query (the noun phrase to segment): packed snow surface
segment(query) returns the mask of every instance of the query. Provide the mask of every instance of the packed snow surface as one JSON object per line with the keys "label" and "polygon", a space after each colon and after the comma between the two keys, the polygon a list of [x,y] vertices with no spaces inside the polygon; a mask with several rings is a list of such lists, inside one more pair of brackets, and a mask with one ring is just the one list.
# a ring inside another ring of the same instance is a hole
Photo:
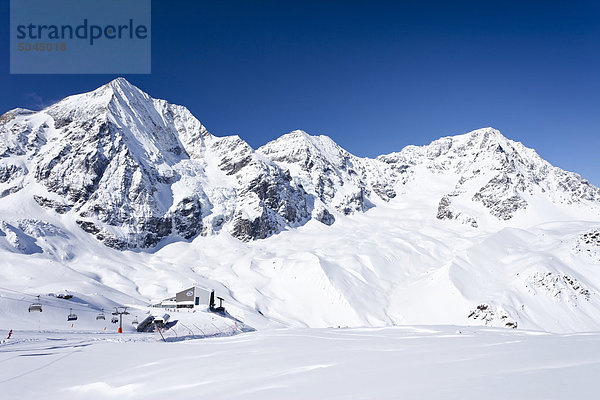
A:
{"label": "packed snow surface", "polygon": [[433,400],[504,399],[543,400],[597,397],[597,377],[600,372],[600,334],[557,335],[538,332],[487,328],[438,327],[405,327],[377,329],[285,329],[262,331],[236,336],[168,343],[140,334],[72,334],[57,332],[15,331],[13,338],[0,344],[0,390],[3,398],[51,399],[91,398],[148,399],[300,399],[424,399]]}

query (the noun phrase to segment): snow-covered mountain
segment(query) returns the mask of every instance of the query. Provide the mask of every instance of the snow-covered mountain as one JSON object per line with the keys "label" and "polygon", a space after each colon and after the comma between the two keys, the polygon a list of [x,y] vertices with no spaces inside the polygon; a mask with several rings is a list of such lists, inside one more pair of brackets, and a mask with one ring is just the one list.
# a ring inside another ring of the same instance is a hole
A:
{"label": "snow-covered mountain", "polygon": [[199,234],[217,234],[224,226],[233,235],[242,240],[264,238],[289,225],[297,225],[307,219],[309,213],[303,191],[294,185],[289,176],[272,162],[258,155],[239,137],[216,138],[185,108],[152,98],[120,77],[92,92],[69,97],[38,113],[17,109],[4,114],[0,131],[1,178],[3,196],[16,193],[28,186],[35,186],[32,198],[41,206],[59,213],[71,213],[81,228],[108,246],[119,249],[155,246],[161,239],[171,236],[190,239]]}
{"label": "snow-covered mountain", "polygon": [[373,201],[378,200],[388,201],[396,196],[394,188],[397,184],[397,175],[388,165],[372,159],[356,157],[345,150],[327,136],[311,136],[302,131],[295,131],[278,138],[257,150],[289,172],[297,183],[313,196],[315,203],[315,218],[330,226],[335,219],[330,210],[346,215],[356,212],[363,212],[373,206]]}
{"label": "snow-covered mountain", "polygon": [[[564,171],[551,165],[540,157],[535,151],[506,138],[498,131],[492,128],[484,128],[463,135],[442,138],[422,147],[408,146],[400,152],[377,157],[390,165],[396,170],[408,172],[412,180],[424,180],[422,169],[430,173],[455,177],[450,181],[455,185],[440,199],[437,218],[442,219],[456,219],[476,227],[478,223],[475,209],[485,214],[490,214],[500,220],[507,221],[518,215],[523,216],[528,208],[533,213],[546,212],[536,208],[539,202],[549,202],[563,209],[567,206],[576,205],[576,209],[586,208],[597,209],[600,202],[600,190],[576,174]],[[547,220],[555,219],[555,215],[546,215]]]}
{"label": "snow-covered mountain", "polygon": [[68,289],[89,296],[96,294],[113,302],[143,303],[169,295],[192,283],[204,283],[226,292],[229,305],[248,318],[264,318],[287,325],[330,326],[390,325],[407,323],[478,324],[565,331],[600,329],[600,281],[595,272],[600,266],[598,231],[600,227],[600,190],[576,174],[552,166],[531,149],[508,139],[495,129],[485,128],[371,159],[354,156],[326,136],[312,136],[300,130],[289,133],[255,150],[238,136],[214,137],[186,108],[155,99],[120,78],[88,93],[71,96],[39,112],[15,108],[0,118],[0,282],[17,290],[41,293]]}
{"label": "snow-covered mountain", "polygon": [[0,128],[1,180],[3,197],[13,194],[28,186],[36,186],[29,199],[58,213],[71,213],[80,227],[107,245],[118,249],[155,247],[162,238],[173,237],[190,239],[199,234],[216,234],[223,228],[241,240],[261,239],[305,222],[312,217],[330,226],[338,215],[363,212],[381,202],[392,200],[415,180],[424,185],[430,180],[423,171],[443,175],[452,187],[440,197],[437,218],[456,219],[476,227],[479,223],[474,209],[502,220],[510,220],[517,213],[526,209],[538,197],[559,205],[583,204],[587,207],[599,207],[600,190],[578,176],[553,167],[530,149],[509,140],[491,128],[478,130],[465,135],[440,139],[424,147],[409,146],[401,151],[373,159],[356,157],[325,136],[311,136],[301,131],[289,133],[255,151],[239,137],[216,138],[185,108],[152,98],[120,77],[92,92],[69,97],[39,112],[16,109],[3,115]]}

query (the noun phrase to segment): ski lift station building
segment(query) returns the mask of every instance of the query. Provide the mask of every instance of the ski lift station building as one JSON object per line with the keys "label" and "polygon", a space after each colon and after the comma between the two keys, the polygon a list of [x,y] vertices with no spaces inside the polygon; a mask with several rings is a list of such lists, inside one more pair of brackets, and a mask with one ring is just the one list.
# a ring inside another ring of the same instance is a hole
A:
{"label": "ski lift station building", "polygon": [[175,297],[163,300],[160,304],[157,304],[153,307],[172,308],[206,308],[210,307],[210,302],[212,290],[205,289],[197,286],[194,286],[176,293]]}

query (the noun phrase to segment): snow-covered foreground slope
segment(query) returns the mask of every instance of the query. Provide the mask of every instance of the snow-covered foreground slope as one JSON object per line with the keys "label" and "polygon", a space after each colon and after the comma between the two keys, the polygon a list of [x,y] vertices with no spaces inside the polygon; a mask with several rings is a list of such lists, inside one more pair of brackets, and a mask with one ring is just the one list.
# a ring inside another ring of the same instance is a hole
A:
{"label": "snow-covered foreground slope", "polygon": [[561,335],[485,328],[471,329],[429,326],[376,329],[295,329],[263,331],[240,336],[169,343],[145,340],[137,334],[92,336],[53,333],[15,332],[15,338],[0,344],[0,364],[4,370],[0,377],[0,390],[3,398],[28,398],[59,399],[82,398],[159,399],[171,398],[186,399],[210,398],[215,399],[429,399],[433,400],[468,399],[542,399],[597,398],[597,377],[600,372],[600,334]]}

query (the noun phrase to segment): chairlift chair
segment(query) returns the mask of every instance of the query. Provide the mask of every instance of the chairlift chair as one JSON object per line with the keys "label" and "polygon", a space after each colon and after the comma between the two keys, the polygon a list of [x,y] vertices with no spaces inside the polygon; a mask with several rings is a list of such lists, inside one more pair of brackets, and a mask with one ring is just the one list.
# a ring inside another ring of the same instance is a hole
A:
{"label": "chairlift chair", "polygon": [[138,325],[138,322],[137,315],[133,321],[132,320],[132,325]]}
{"label": "chairlift chair", "polygon": [[40,301],[40,297],[38,294],[37,299],[37,301],[36,301],[29,306],[28,310],[29,312],[36,311],[42,312],[42,306]]}
{"label": "chairlift chair", "polygon": [[96,317],[96,320],[105,320],[105,316],[104,311],[102,308],[100,315],[99,313]]}
{"label": "chairlift chair", "polygon": [[119,322],[119,319],[115,316],[113,316],[111,320],[111,323],[115,324]]}
{"label": "chairlift chair", "polygon": [[67,321],[74,321],[78,319],[77,315],[72,312],[72,308],[71,307],[70,312],[67,318]]}

